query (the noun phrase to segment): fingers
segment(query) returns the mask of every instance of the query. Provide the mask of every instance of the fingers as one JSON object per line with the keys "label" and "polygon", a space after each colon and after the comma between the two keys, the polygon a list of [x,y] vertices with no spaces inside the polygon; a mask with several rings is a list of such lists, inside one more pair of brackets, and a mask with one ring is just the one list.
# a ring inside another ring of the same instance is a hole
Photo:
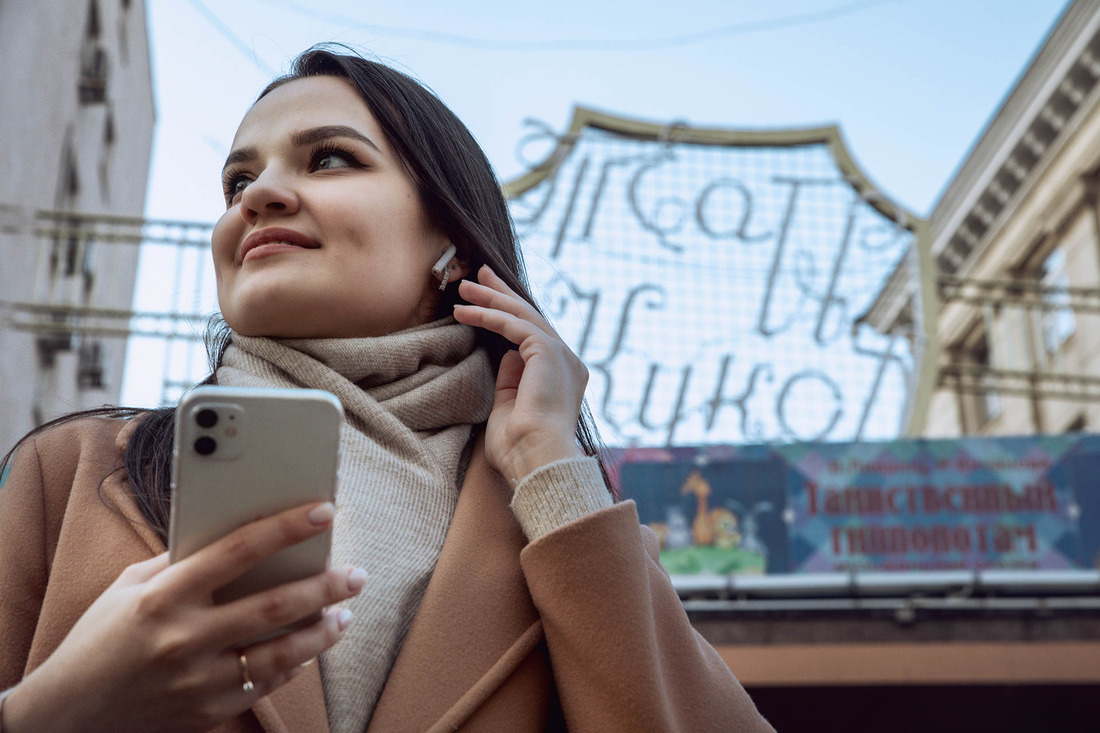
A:
{"label": "fingers", "polygon": [[[478,283],[468,280],[461,281],[459,287],[460,294],[473,306],[504,312],[530,323],[548,335],[558,338],[558,334],[544,317],[529,303],[518,295],[486,265],[478,271]],[[459,317],[459,312],[470,310],[468,306],[457,306],[456,311],[456,319],[467,322]]]}
{"label": "fingers", "polygon": [[264,591],[214,608],[219,622],[213,625],[212,643],[223,646],[234,646],[279,630],[327,607],[341,602],[358,594],[366,582],[366,574],[363,570],[351,567],[343,567]]}
{"label": "fingers", "polygon": [[457,305],[455,309],[455,317],[459,322],[472,326],[486,329],[502,336],[517,346],[523,346],[526,340],[533,337],[537,338],[558,340],[556,336],[540,328],[532,322],[502,310],[474,305]]}
{"label": "fingers", "polygon": [[[297,674],[301,667],[338,642],[344,635],[353,618],[349,610],[335,608],[326,612],[319,621],[304,629],[267,641],[252,645],[243,651],[247,661],[248,674],[255,688],[257,698],[267,694]],[[243,684],[238,653],[230,649],[227,653],[226,675],[229,684]]]}
{"label": "fingers", "polygon": [[495,389],[498,394],[510,392],[512,397],[519,387],[524,369],[524,362],[518,352],[514,350],[509,350],[502,357],[498,372]]}
{"label": "fingers", "polygon": [[[523,363],[529,364],[533,357],[545,357],[555,376],[570,374],[573,381],[580,385],[581,396],[588,377],[587,369],[538,311],[529,303],[515,294],[508,285],[487,266],[483,266],[478,273],[480,284],[465,280],[460,283],[461,292],[471,305],[456,305],[455,310],[456,320],[467,325],[486,329],[502,336],[517,346]],[[523,371],[522,364],[511,364],[504,380],[498,376],[497,389],[517,387]]]}
{"label": "fingers", "polygon": [[321,533],[330,528],[334,514],[333,504],[326,502],[292,509],[245,525],[174,565],[162,574],[165,590],[178,592],[179,597],[207,596],[241,575],[262,560],[285,548]]}
{"label": "fingers", "polygon": [[150,580],[169,566],[168,553],[165,552],[150,559],[130,565],[118,577],[113,585],[118,586],[125,586],[141,584]]}
{"label": "fingers", "polygon": [[478,283],[484,286],[488,286],[497,291],[518,299],[522,300],[518,294],[501,278],[496,273],[489,265],[483,265],[479,270],[477,274]]}

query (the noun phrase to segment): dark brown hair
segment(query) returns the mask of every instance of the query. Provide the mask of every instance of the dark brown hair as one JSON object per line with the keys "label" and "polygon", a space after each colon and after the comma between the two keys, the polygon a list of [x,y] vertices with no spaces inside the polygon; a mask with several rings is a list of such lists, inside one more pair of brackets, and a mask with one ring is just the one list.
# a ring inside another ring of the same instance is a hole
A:
{"label": "dark brown hair", "polygon": [[[511,219],[501,187],[486,156],[468,129],[430,90],[408,76],[385,65],[364,58],[341,46],[325,45],[309,49],[294,60],[290,73],[272,81],[259,97],[293,80],[314,77],[335,77],[347,80],[364,100],[418,190],[423,206],[440,230],[453,242],[473,274],[486,263],[517,293],[538,309],[531,295]],[[69,414],[33,430],[26,439],[54,425],[87,416],[118,417],[140,419],[126,447],[125,468],[139,506],[155,531],[166,539],[170,505],[170,468],[175,407],[146,410],[127,408],[105,408]],[[216,384],[215,374],[229,341],[228,328],[217,318],[208,330],[206,343],[212,372],[202,384]],[[585,405],[578,424],[576,439],[586,454],[597,456],[600,445],[590,412]],[[478,328],[478,341],[488,352],[495,367],[512,344],[497,334]],[[438,316],[450,311],[458,299],[457,288],[448,288],[440,300]],[[0,462],[0,470],[9,463],[14,448]],[[604,479],[609,491],[614,492],[605,470]]]}

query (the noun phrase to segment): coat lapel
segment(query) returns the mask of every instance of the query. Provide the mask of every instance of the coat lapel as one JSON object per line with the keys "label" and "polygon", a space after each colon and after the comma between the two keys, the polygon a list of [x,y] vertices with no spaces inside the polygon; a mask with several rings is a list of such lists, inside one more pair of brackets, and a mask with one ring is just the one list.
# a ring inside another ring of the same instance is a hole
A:
{"label": "coat lapel", "polygon": [[312,733],[327,733],[329,729],[318,663],[314,662],[309,665],[295,678],[258,702],[253,706],[252,711],[261,725],[267,733],[295,733],[299,731],[308,731]]}
{"label": "coat lapel", "polygon": [[444,719],[456,726],[500,685],[542,639],[542,630],[519,564],[519,554],[527,542],[510,509],[511,487],[488,463],[480,437],[475,445],[451,526],[435,570],[373,714],[369,731],[427,730]]}

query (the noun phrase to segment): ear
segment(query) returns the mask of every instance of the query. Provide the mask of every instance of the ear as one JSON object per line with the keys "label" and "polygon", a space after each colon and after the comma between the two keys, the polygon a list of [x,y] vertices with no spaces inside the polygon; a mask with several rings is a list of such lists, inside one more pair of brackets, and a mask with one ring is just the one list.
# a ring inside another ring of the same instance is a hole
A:
{"label": "ear", "polygon": [[454,282],[466,277],[470,272],[468,260],[456,256],[451,263],[451,269],[450,280]]}

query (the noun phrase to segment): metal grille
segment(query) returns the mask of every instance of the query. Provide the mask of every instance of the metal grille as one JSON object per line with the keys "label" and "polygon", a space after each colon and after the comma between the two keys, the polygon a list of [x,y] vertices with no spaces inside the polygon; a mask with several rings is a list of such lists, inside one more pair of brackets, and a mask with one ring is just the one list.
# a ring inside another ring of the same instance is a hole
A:
{"label": "metal grille", "polygon": [[875,193],[860,195],[839,167],[827,143],[737,146],[694,143],[690,129],[673,126],[655,140],[588,127],[565,139],[546,179],[513,198],[512,211],[525,248],[528,268],[536,293],[592,373],[589,398],[608,437],[631,446],[803,440],[887,439],[899,435],[914,374],[911,340],[879,333],[858,321],[916,240],[910,229],[870,205]]}

